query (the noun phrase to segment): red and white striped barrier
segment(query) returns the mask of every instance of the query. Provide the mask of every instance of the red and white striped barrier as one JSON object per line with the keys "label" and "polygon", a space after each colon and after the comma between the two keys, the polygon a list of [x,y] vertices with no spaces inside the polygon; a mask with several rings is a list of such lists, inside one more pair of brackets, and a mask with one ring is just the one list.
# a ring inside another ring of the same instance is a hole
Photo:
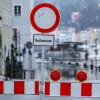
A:
{"label": "red and white striped barrier", "polygon": [[83,83],[71,82],[67,82],[55,83],[51,82],[53,83],[49,82],[45,82],[44,91],[44,95],[47,96],[64,96],[79,97],[100,97],[100,82],[98,83]]}
{"label": "red and white striped barrier", "polygon": [[39,82],[37,81],[0,81],[0,94],[16,94],[14,95],[21,94],[32,95],[35,94],[33,95],[38,95],[39,93]]}

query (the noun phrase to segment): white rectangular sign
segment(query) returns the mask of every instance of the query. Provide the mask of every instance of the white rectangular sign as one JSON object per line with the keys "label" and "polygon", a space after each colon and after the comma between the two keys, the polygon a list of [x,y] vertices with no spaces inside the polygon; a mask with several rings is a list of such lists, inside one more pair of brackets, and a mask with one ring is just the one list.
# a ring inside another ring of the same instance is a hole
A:
{"label": "white rectangular sign", "polygon": [[38,46],[53,46],[54,44],[54,35],[42,35],[37,34],[33,35],[33,45]]}

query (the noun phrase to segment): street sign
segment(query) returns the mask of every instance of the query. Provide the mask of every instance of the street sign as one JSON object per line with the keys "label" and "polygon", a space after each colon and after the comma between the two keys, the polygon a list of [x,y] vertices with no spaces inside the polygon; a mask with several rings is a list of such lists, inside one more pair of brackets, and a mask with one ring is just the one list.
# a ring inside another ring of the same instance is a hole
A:
{"label": "street sign", "polygon": [[27,49],[31,49],[32,48],[32,44],[29,40],[27,43],[26,41],[26,47]]}
{"label": "street sign", "polygon": [[53,46],[54,44],[54,35],[44,35],[37,34],[33,35],[33,45],[38,46]]}
{"label": "street sign", "polygon": [[30,17],[30,21],[33,27],[39,32],[43,33],[47,33],[51,32],[57,28],[60,22],[60,14],[57,8],[53,5],[49,3],[42,3],[38,5],[32,10]]}

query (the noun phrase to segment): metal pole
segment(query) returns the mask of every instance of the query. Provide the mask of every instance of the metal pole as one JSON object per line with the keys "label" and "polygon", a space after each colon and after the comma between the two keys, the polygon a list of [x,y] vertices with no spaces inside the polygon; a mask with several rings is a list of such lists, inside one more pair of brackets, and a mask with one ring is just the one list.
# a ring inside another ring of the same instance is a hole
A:
{"label": "metal pole", "polygon": [[42,57],[41,70],[41,84],[40,88],[41,92],[40,99],[43,100],[43,88],[44,76],[44,54],[45,48],[46,47],[42,46]]}
{"label": "metal pole", "polygon": [[97,41],[98,39],[96,37],[95,42],[95,76],[97,80],[97,56],[98,52],[97,47]]}
{"label": "metal pole", "polygon": [[28,74],[29,72],[29,79],[31,79],[31,70],[32,72],[31,63],[31,52],[29,48],[28,50],[28,60],[29,70]]}
{"label": "metal pole", "polygon": [[41,82],[45,81],[44,80],[44,72],[43,74],[44,70],[44,55],[45,47],[43,45],[42,50],[42,58],[41,71]]}
{"label": "metal pole", "polygon": [[19,51],[18,49],[19,53],[18,52],[19,59],[19,63],[21,61],[20,56],[20,32],[18,32],[19,34],[19,49],[18,47]]}
{"label": "metal pole", "polygon": [[14,71],[13,67],[15,67],[13,65],[14,61],[13,63],[14,59],[14,46],[15,45],[11,44],[11,78],[13,78],[13,71]]}
{"label": "metal pole", "polygon": [[33,45],[32,51],[33,49],[32,54],[32,65],[34,72],[34,79],[36,78],[35,75],[36,77],[35,72],[36,74],[35,70],[36,72],[35,68],[36,64],[35,63],[35,50]]}
{"label": "metal pole", "polygon": [[29,78],[31,79],[32,66],[32,54],[30,49],[28,50],[29,56]]}
{"label": "metal pole", "polygon": [[25,73],[24,69],[25,63],[25,59],[26,49],[24,44],[23,53],[23,64],[22,71],[23,69],[22,75],[23,73],[23,79],[25,79]]}
{"label": "metal pole", "polygon": [[25,59],[24,57],[26,56],[23,54],[23,66],[22,71],[23,69],[22,76],[24,80],[25,78],[24,71]]}
{"label": "metal pole", "polygon": [[11,78],[13,78],[13,62],[12,53],[11,56]]}

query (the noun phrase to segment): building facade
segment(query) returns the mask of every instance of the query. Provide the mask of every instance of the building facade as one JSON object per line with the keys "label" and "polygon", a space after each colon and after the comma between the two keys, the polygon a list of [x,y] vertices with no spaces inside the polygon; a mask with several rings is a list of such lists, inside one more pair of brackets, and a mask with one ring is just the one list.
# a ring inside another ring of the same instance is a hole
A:
{"label": "building facade", "polygon": [[18,33],[20,36],[20,43],[21,49],[27,41],[29,41],[32,34],[31,31],[30,17],[31,9],[33,8],[34,0],[25,1],[23,0],[12,0],[12,12],[13,18],[12,16],[13,23],[12,21],[13,24],[12,25],[14,29],[17,29]]}
{"label": "building facade", "polygon": [[[25,0],[27,1],[23,0],[12,0],[12,24],[13,22],[12,26],[15,31],[16,31],[17,35],[17,44],[16,42],[17,46],[18,50],[17,49],[18,54],[21,53],[22,53],[24,47],[26,43],[26,42],[31,41],[32,43],[32,37],[34,33],[34,29],[32,27],[30,23],[30,15],[31,11],[34,6],[34,0]],[[28,53],[28,49],[26,47],[26,51],[25,55],[22,55],[25,57],[21,57],[24,59],[22,59],[23,65],[23,70],[25,70],[25,78],[26,76],[26,72],[30,73],[28,72],[29,68],[29,62],[28,58],[29,60],[28,56],[29,57]],[[28,75],[27,75],[28,77],[30,76]],[[21,60],[20,58],[19,61]]]}
{"label": "building facade", "polygon": [[12,22],[11,19],[12,21],[11,15],[12,17],[11,13],[12,15],[12,8],[11,10],[12,5],[11,0],[0,0],[0,74],[3,74],[4,76],[5,72],[5,68],[4,65],[5,67],[5,62],[6,58],[10,52],[12,40],[13,34],[12,26]]}

